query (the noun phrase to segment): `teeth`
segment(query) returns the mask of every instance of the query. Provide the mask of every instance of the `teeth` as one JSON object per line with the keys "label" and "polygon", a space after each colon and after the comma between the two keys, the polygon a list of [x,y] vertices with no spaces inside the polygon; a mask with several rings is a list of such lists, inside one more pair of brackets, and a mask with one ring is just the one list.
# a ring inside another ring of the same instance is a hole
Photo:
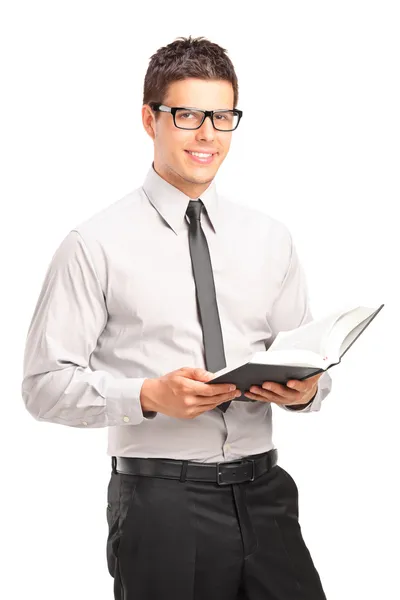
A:
{"label": "teeth", "polygon": [[211,154],[207,154],[203,153],[193,152],[189,151],[190,154],[200,157],[208,158],[209,157],[213,155]]}

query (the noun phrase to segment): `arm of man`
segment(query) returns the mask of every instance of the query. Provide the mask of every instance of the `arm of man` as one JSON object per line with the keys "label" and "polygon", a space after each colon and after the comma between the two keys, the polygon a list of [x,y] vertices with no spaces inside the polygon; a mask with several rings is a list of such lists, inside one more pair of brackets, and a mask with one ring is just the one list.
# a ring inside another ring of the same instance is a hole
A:
{"label": "arm of man", "polygon": [[[28,331],[24,356],[22,396],[27,409],[35,419],[77,427],[100,427],[138,424],[145,418],[140,401],[140,393],[144,378],[116,377],[106,370],[91,370],[88,365],[90,357],[107,322],[108,316],[103,292],[87,247],[80,233],[72,229],[62,242],[53,257],[45,278]],[[150,418],[156,415],[149,413]]]}
{"label": "arm of man", "polygon": [[[287,266],[280,291],[273,305],[269,319],[269,323],[273,333],[272,341],[279,332],[293,329],[307,323],[313,319],[311,312],[306,278],[289,230],[285,227],[288,236],[287,255]],[[253,399],[262,399],[274,402],[286,410],[302,412],[320,411],[322,400],[331,392],[332,380],[328,372],[316,375],[315,380],[293,381],[294,385],[293,390],[273,382],[264,382],[262,386],[270,384],[270,389],[259,387],[246,396]],[[296,395],[292,392],[297,392],[298,400],[294,400],[298,404],[292,404],[288,397],[285,403],[285,396]]]}

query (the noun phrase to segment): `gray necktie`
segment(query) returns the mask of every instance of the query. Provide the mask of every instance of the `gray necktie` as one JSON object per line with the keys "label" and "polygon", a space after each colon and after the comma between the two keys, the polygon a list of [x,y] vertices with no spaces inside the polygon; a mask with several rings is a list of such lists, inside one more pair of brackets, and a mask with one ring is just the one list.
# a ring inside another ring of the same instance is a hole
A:
{"label": "gray necktie", "polygon": [[[206,366],[207,370],[214,373],[226,366],[222,334],[216,297],[211,261],[207,241],[201,225],[201,213],[204,203],[200,200],[190,200],[186,213],[190,221],[189,230],[189,245],[194,277],[195,282],[198,311],[203,333]],[[230,401],[218,405],[219,409],[225,412],[230,405]]]}

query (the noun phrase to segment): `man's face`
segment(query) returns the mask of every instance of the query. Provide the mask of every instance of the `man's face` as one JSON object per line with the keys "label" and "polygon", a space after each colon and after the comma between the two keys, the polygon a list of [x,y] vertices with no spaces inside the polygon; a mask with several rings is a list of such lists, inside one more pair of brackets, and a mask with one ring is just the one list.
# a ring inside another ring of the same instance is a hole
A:
{"label": "man's face", "polygon": [[[210,118],[206,118],[201,127],[195,130],[185,130],[175,127],[172,114],[163,112],[159,113],[157,123],[148,106],[144,104],[143,111],[143,120],[145,128],[154,141],[154,168],[162,177],[191,197],[196,197],[209,186],[226,156],[229,150],[232,136],[232,132],[215,131]],[[215,81],[192,78],[174,82],[170,85],[166,96],[163,100],[163,104],[169,107],[181,106],[206,110],[233,109],[234,88],[230,82],[222,80]],[[213,154],[212,159],[204,162],[191,155],[189,151]]]}

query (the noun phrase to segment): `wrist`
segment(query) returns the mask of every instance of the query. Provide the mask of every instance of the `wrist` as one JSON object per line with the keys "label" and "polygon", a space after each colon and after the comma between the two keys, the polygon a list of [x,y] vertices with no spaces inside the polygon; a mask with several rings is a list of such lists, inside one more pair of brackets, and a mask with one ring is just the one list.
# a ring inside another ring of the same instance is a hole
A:
{"label": "wrist", "polygon": [[315,390],[313,395],[308,402],[304,404],[300,404],[286,405],[289,409],[296,410],[302,410],[309,406],[314,400],[316,396],[318,389],[316,386],[316,390]]}
{"label": "wrist", "polygon": [[152,378],[146,378],[143,382],[140,393],[140,402],[143,412],[157,412],[154,399],[154,390],[158,379]]}

